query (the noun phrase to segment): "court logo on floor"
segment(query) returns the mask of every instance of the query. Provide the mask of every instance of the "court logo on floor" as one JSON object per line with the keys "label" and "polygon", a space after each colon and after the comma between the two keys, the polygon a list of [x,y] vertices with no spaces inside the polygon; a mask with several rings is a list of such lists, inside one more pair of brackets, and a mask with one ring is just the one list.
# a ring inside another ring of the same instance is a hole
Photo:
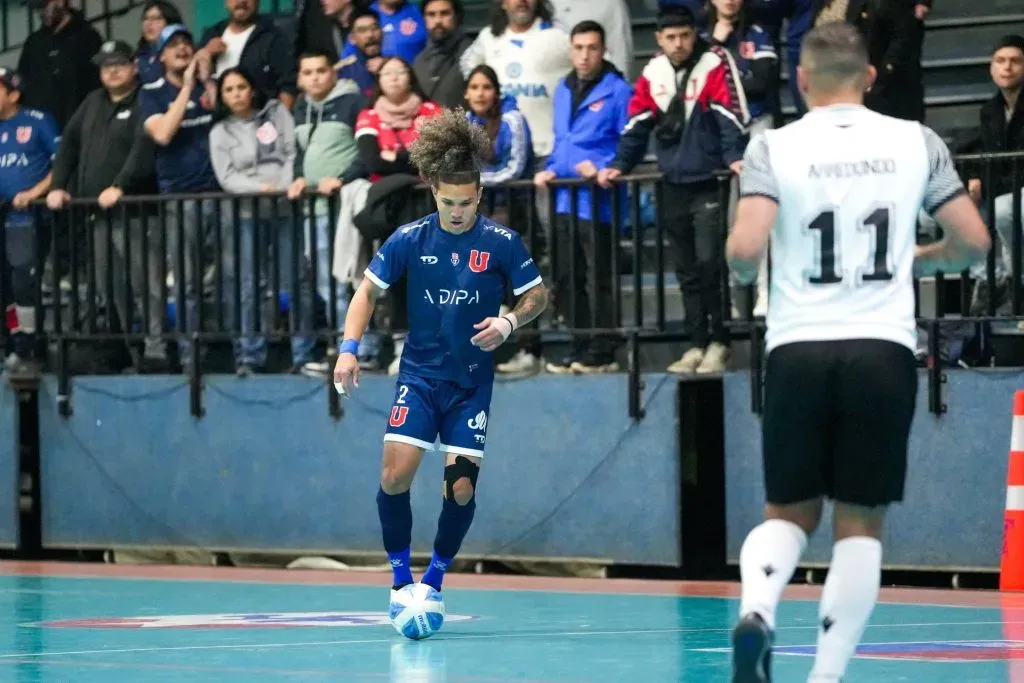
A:
{"label": "court logo on floor", "polygon": [[[856,658],[917,661],[922,662],[966,662],[1024,660],[1024,641],[1000,640],[965,640],[963,641],[928,641],[877,643],[863,643],[857,647]],[[799,646],[773,646],[773,655],[815,656],[816,648],[813,644]],[[709,652],[731,652],[730,648],[715,648],[701,650]]]}
{"label": "court logo on floor", "polygon": [[[114,628],[137,629],[217,629],[351,627],[392,625],[387,613],[369,612],[306,612],[296,613],[211,614],[128,617],[104,617],[40,622],[24,625],[52,628],[88,628],[101,629]],[[476,616],[447,614],[446,623],[469,621],[481,618]]]}

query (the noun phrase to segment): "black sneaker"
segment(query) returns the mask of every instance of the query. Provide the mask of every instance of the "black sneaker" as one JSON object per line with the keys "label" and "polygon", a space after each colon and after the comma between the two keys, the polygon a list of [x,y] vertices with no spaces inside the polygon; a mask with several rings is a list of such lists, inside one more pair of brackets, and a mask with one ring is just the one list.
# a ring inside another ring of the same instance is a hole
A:
{"label": "black sneaker", "polygon": [[762,618],[754,612],[742,617],[734,628],[732,634],[733,658],[733,674],[732,683],[771,683],[771,650],[774,637]]}

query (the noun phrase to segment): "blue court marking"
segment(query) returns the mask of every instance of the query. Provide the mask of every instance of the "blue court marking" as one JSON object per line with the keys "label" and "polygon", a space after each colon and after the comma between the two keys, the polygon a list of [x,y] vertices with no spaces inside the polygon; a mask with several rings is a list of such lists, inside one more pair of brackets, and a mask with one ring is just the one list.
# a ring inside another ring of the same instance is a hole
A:
{"label": "blue court marking", "polygon": [[[520,590],[448,589],[444,595],[448,612],[468,618],[448,621],[437,637],[419,642],[404,640],[385,620],[389,587],[143,579],[0,576],[0,680],[36,683],[90,683],[168,681],[352,681],[524,683],[604,682],[709,683],[729,680],[728,635],[738,608],[737,599]],[[1019,622],[1004,621],[1000,609],[880,604],[845,682],[928,681],[932,683],[1019,683],[1012,668],[1021,666],[1024,645],[1005,629],[1024,629]],[[810,668],[817,623],[817,603],[805,600],[785,602],[779,609],[778,652],[775,665],[776,681],[804,681]]]}

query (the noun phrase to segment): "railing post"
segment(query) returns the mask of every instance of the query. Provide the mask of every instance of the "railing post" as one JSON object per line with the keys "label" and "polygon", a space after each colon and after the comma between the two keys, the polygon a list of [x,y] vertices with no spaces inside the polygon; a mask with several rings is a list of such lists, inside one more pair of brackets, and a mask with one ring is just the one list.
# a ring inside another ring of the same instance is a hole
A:
{"label": "railing post", "polygon": [[639,193],[633,192],[631,196],[631,220],[633,231],[633,250],[632,259],[634,298],[634,327],[639,328],[644,327],[643,312],[643,290],[642,267],[643,233]]}
{"label": "railing post", "polygon": [[205,409],[202,400],[202,378],[200,353],[201,349],[200,332],[196,331],[191,334],[190,339],[192,361],[188,368],[189,372],[189,380],[190,414],[196,418],[202,418],[205,414]]}
{"label": "railing post", "polygon": [[326,359],[328,366],[327,380],[328,400],[328,414],[333,420],[338,421],[344,417],[344,410],[341,404],[341,398],[333,383],[333,371],[339,355],[337,351],[336,344],[329,344],[327,351]]}
{"label": "railing post", "polygon": [[628,389],[628,412],[631,419],[638,422],[644,419],[645,413],[642,402],[642,393],[645,387],[640,368],[640,340],[638,331],[634,331],[629,334],[627,343]]}
{"label": "railing post", "polygon": [[764,371],[764,345],[762,329],[762,322],[751,319],[750,325],[751,364],[750,369],[751,410],[754,414],[761,415],[763,411]]}
{"label": "railing post", "polygon": [[17,397],[15,433],[18,463],[18,525],[19,531],[18,548],[21,559],[40,559],[42,555],[42,525],[41,460],[39,422],[39,375],[11,375],[10,384]]}
{"label": "railing post", "polygon": [[941,367],[940,346],[939,336],[940,332],[939,320],[931,320],[928,325],[928,369],[927,373],[928,383],[928,397],[929,411],[937,416],[945,413],[947,409],[942,396],[942,386],[946,379]]}
{"label": "railing post", "polygon": [[71,404],[71,380],[68,367],[69,341],[64,337],[60,335],[57,339],[56,370],[58,386],[57,405],[59,414],[65,418],[70,417],[73,412]]}
{"label": "railing post", "polygon": [[[8,326],[8,316],[7,309],[9,293],[6,291],[5,284],[6,278],[0,275],[0,313],[4,314],[0,322],[0,349],[6,350],[9,335]],[[8,206],[6,202],[0,201],[0,268],[7,269],[6,234],[6,217]]]}
{"label": "railing post", "polygon": [[[654,228],[656,282],[656,323],[658,331],[664,331],[666,327],[665,272],[664,243],[665,238],[662,208],[664,200],[664,184],[659,180],[654,183],[655,219]],[[633,193],[640,193],[640,183],[636,183],[633,187]]]}
{"label": "railing post", "polygon": [[1024,227],[1022,220],[1022,193],[1024,193],[1024,176],[1019,158],[1015,158],[1013,162],[1012,184],[1011,223],[1011,280],[1010,291],[1012,315],[1016,316],[1021,315],[1021,285],[1022,231]]}

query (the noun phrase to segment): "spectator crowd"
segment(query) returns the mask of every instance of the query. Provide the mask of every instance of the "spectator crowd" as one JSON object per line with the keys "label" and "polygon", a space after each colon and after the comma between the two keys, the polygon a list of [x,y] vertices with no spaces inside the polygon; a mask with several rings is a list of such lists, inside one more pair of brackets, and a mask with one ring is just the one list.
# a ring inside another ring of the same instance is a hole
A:
{"label": "spectator crowd", "polygon": [[[263,311],[270,279],[290,288],[292,371],[322,376],[331,370],[316,340],[318,301],[328,325],[338,330],[375,240],[384,239],[412,209],[407,191],[420,181],[408,151],[422,122],[445,108],[460,107],[493,141],[493,156],[481,179],[486,189],[528,180],[494,195],[493,215],[518,230],[537,223],[536,255],[554,281],[556,310],[576,328],[612,328],[614,264],[627,187],[615,181],[647,161],[650,148],[663,179],[657,201],[682,297],[691,347],[668,370],[678,373],[715,373],[727,368],[730,344],[722,309],[723,260],[721,174],[738,172],[751,135],[782,124],[780,46],[785,42],[790,70],[796,69],[802,33],[824,21],[849,21],[863,30],[878,77],[867,97],[868,107],[899,118],[924,120],[921,50],[930,0],[660,0],[654,33],[659,51],[635,74],[632,28],[626,0],[492,0],[490,21],[475,37],[465,32],[462,0],[298,0],[294,36],[261,11],[259,0],[225,0],[225,17],[196,38],[170,0],[146,2],[138,41],[104,40],[66,0],[31,0],[43,23],[26,41],[16,70],[0,69],[0,197],[5,238],[3,267],[9,366],[31,367],[43,358],[36,316],[42,262],[63,277],[68,262],[60,243],[77,241],[91,256],[97,282],[109,284],[108,310],[125,330],[137,326],[147,339],[131,356],[138,372],[168,372],[172,358],[162,335],[171,325],[164,295],[170,281],[184,296],[175,309],[187,332],[198,329],[201,303],[216,289],[218,315],[238,334],[232,345],[236,371],[243,376],[265,369],[270,316]],[[996,94],[981,110],[980,136],[969,144],[973,151],[1024,151],[1024,38],[1010,35],[993,47],[991,71]],[[402,348],[404,294],[399,290],[358,351],[362,367],[381,370],[386,347],[393,351],[389,372],[396,373]],[[598,335],[577,339],[567,357],[546,363],[549,373],[617,371],[615,338]],[[999,176],[988,184],[971,178],[969,192],[980,202],[995,196],[995,221],[1005,247],[1009,242],[1013,179]],[[498,371],[509,375],[538,371],[542,363],[536,343],[524,340]],[[762,317],[768,306],[766,261],[750,308]],[[175,353],[183,368],[202,361],[184,335]],[[165,202],[132,203],[132,196],[174,195]],[[793,77],[788,80],[799,116],[804,106]],[[1010,271],[1001,257],[1000,278]]]}

